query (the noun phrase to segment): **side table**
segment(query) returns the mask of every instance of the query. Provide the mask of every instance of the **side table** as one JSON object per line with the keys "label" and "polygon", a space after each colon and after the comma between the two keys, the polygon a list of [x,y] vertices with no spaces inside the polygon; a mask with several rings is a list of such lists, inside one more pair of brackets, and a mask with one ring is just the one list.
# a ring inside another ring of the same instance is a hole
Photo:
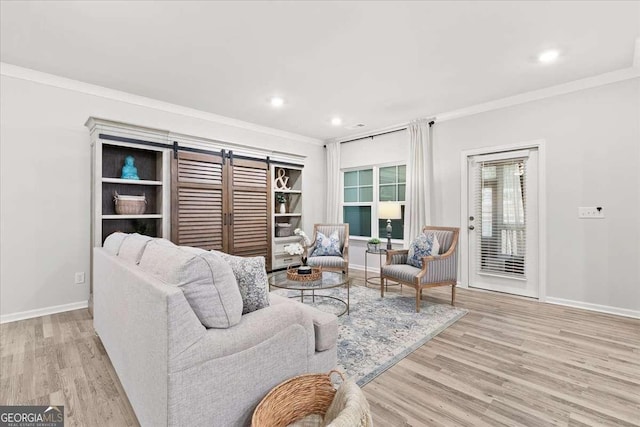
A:
{"label": "side table", "polygon": [[[367,264],[368,255],[379,255],[380,268],[382,266],[383,258],[387,259],[386,258],[386,249],[370,250],[367,248],[365,252],[365,286],[368,287],[368,283],[377,286],[381,285],[379,281],[380,279],[380,275],[374,276],[369,277],[368,269]],[[378,279],[378,281],[374,280]]]}

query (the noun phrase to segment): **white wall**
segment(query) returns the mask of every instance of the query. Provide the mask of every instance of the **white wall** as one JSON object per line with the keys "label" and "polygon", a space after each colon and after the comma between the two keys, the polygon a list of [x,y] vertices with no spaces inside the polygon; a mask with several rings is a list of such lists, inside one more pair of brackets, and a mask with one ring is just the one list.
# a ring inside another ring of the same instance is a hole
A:
{"label": "white wall", "polygon": [[[383,135],[341,144],[341,169],[358,168],[362,167],[398,163],[407,163],[408,157],[409,137],[407,131],[401,131]],[[350,268],[359,269],[364,269],[364,262],[367,238],[356,238],[350,238],[349,247],[349,254]],[[369,270],[379,271],[379,260],[377,256],[369,255],[367,266]],[[402,248],[402,243],[394,244],[394,248]],[[386,242],[385,238],[380,239]]]}
{"label": "white wall", "polygon": [[304,172],[303,191],[314,196],[304,198],[303,214],[306,229],[323,220],[324,210],[325,157],[322,145],[309,143],[308,139],[273,135],[278,132],[262,132],[103,97],[2,75],[0,82],[0,190],[1,196],[0,219],[0,312],[3,320],[17,317],[19,313],[56,306],[87,303],[89,284],[74,285],[74,272],[89,272],[90,236],[90,147],[88,130],[84,126],[86,119],[92,116],[261,148],[307,156]]}
{"label": "white wall", "polygon": [[[546,140],[547,222],[547,297],[621,309],[640,311],[640,141],[640,78],[608,85],[436,124],[434,130],[436,209],[436,224],[441,225],[467,225],[460,222],[461,152],[465,150],[542,139]],[[582,220],[577,218],[578,206],[604,206],[605,220]]]}

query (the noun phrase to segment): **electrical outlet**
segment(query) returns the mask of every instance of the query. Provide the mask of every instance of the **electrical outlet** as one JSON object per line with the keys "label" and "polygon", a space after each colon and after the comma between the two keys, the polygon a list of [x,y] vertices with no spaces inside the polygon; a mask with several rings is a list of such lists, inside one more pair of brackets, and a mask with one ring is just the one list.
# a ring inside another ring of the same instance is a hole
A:
{"label": "electrical outlet", "polygon": [[603,207],[578,207],[578,217],[582,219],[605,219],[604,211]]}
{"label": "electrical outlet", "polygon": [[75,284],[81,284],[85,283],[85,273],[83,272],[76,272],[75,275]]}

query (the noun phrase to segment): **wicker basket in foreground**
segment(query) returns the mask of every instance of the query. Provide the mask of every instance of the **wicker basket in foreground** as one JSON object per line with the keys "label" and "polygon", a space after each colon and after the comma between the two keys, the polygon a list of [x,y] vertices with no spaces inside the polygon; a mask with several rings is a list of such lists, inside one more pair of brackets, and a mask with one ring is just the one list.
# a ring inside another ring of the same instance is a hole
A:
{"label": "wicker basket in foreground", "polygon": [[310,374],[298,376],[281,383],[269,392],[255,409],[252,420],[252,427],[284,427],[308,415],[315,414],[325,415],[334,398],[336,391],[330,378],[331,374],[336,373],[344,380],[343,375],[338,371],[333,370],[326,374]]}

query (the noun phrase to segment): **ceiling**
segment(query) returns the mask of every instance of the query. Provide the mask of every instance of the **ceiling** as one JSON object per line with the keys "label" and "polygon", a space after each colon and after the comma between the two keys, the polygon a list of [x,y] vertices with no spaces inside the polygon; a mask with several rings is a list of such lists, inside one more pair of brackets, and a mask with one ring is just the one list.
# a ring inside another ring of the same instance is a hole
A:
{"label": "ceiling", "polygon": [[[174,2],[166,1],[110,2],[1,2],[0,59],[4,62],[316,138],[340,137],[398,123],[632,66],[635,39],[640,37],[640,2],[588,1],[550,2]],[[539,52],[550,47],[562,50],[559,62],[544,66],[535,60]],[[270,96],[282,95],[286,105],[276,110],[268,104]],[[329,123],[334,114],[343,118],[343,126],[335,127]],[[348,129],[359,122],[367,126],[358,130]]]}

